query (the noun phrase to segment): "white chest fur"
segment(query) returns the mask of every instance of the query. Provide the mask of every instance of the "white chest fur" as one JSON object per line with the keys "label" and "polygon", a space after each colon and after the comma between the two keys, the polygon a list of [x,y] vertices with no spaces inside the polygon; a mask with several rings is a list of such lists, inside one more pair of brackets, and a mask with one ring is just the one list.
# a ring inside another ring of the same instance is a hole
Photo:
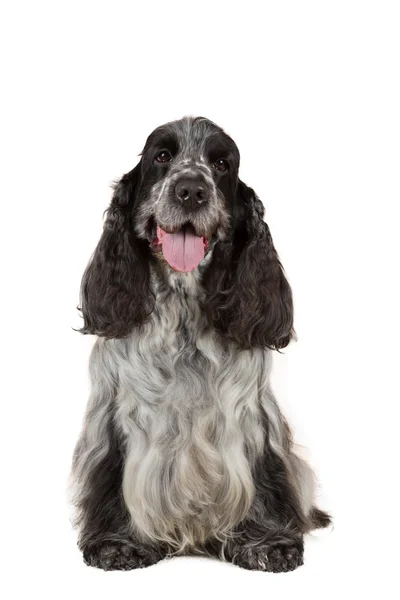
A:
{"label": "white chest fur", "polygon": [[144,330],[128,339],[114,341],[114,351],[118,356],[118,372],[117,423],[126,440],[127,450],[123,481],[123,494],[137,533],[143,537],[166,542],[180,550],[187,546],[203,543],[210,534],[221,538],[248,513],[254,494],[251,467],[263,448],[264,438],[260,412],[260,382],[267,367],[268,355],[260,350],[239,351],[232,346],[222,347],[216,333],[204,325],[196,294],[192,292],[196,282],[188,274],[184,289],[164,295],[157,293],[158,305],[151,321]]}

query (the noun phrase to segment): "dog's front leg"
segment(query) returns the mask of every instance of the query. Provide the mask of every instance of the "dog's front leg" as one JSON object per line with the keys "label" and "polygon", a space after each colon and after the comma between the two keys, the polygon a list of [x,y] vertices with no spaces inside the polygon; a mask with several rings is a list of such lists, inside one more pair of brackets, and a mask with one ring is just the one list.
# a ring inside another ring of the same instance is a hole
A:
{"label": "dog's front leg", "polygon": [[303,535],[312,529],[329,526],[330,516],[314,506],[314,478],[310,466],[294,453],[290,430],[271,392],[268,388],[262,398],[262,409],[265,439],[264,451],[253,466],[253,478],[255,493],[253,504],[248,514],[227,539],[220,551],[224,558],[247,569],[277,572],[291,571],[303,564]]}
{"label": "dog's front leg", "polygon": [[307,519],[302,509],[298,495],[291,480],[291,476],[283,462],[275,453],[269,452],[260,461],[254,472],[254,480],[256,491],[253,504],[246,519],[240,523],[224,545],[223,552],[224,558],[246,569],[276,572],[291,571],[303,564],[303,534],[307,529]]}
{"label": "dog's front leg", "polygon": [[111,361],[107,360],[107,343],[100,339],[96,344],[91,355],[90,368],[92,383],[92,391],[82,432],[74,453],[73,468],[73,498],[76,509],[76,523],[79,529],[79,546],[82,551],[86,564],[107,570],[128,570],[153,564],[162,558],[164,554],[160,547],[144,543],[134,534],[122,494],[122,478],[125,455],[123,434],[115,426],[116,399],[118,384],[117,375],[109,370]]}

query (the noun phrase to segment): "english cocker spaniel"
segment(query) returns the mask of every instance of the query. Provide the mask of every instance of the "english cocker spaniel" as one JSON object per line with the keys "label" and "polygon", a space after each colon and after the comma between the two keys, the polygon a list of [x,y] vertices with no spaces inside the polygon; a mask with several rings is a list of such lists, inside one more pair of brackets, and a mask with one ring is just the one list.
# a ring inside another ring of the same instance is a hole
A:
{"label": "english cocker spaniel", "polygon": [[205,118],[186,118],[158,127],[148,138],[139,163],[117,183],[108,211],[103,233],[83,277],[81,291],[82,333],[98,335],[90,359],[92,390],[82,432],[74,453],[72,477],[80,548],[87,564],[107,570],[125,570],[147,566],[174,554],[203,553],[229,561],[248,569],[278,572],[292,570],[303,563],[303,533],[329,524],[331,518],[313,505],[314,483],[311,468],[294,453],[290,431],[269,386],[272,350],[286,347],[294,335],[292,293],[273,244],[260,199],[238,178],[239,152],[234,142],[221,128]]}

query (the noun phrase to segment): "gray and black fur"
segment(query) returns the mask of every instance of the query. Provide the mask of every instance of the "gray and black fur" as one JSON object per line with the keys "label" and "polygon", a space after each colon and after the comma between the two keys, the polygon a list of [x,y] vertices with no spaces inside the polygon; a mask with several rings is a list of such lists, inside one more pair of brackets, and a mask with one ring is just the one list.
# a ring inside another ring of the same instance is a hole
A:
{"label": "gray and black fur", "polygon": [[[92,390],[81,436],[75,451],[73,463],[73,491],[80,546],[86,563],[106,570],[144,567],[172,554],[206,553],[250,569],[278,572],[292,570],[303,563],[303,535],[314,528],[328,526],[329,516],[314,506],[314,483],[311,468],[294,453],[290,431],[269,387],[272,350],[286,347],[294,335],[292,294],[264,219],[264,207],[253,191],[238,178],[239,152],[231,137],[205,118],[187,118],[158,127],[148,138],[139,164],[117,183],[100,240],[83,277],[81,295],[83,332],[98,335],[90,360]],[[171,233],[187,226],[207,240],[207,252],[199,266],[189,273],[178,273],[168,266],[156,241],[156,225]],[[187,205],[176,197],[178,182],[190,179],[200,186],[199,202]]]}

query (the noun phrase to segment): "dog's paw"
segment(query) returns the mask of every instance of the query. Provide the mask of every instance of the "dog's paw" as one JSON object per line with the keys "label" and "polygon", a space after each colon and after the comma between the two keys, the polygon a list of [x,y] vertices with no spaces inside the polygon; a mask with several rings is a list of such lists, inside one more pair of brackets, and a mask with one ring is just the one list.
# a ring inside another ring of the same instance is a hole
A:
{"label": "dog's paw", "polygon": [[297,543],[291,545],[277,544],[272,546],[264,545],[243,549],[236,553],[232,558],[233,563],[246,569],[278,573],[292,571],[303,564],[303,548],[302,544]]}
{"label": "dog's paw", "polygon": [[155,552],[139,549],[129,543],[119,542],[105,542],[103,543],[88,547],[83,550],[83,558],[85,563],[90,566],[102,569],[106,571],[117,570],[130,570],[149,566],[159,561],[162,557]]}

